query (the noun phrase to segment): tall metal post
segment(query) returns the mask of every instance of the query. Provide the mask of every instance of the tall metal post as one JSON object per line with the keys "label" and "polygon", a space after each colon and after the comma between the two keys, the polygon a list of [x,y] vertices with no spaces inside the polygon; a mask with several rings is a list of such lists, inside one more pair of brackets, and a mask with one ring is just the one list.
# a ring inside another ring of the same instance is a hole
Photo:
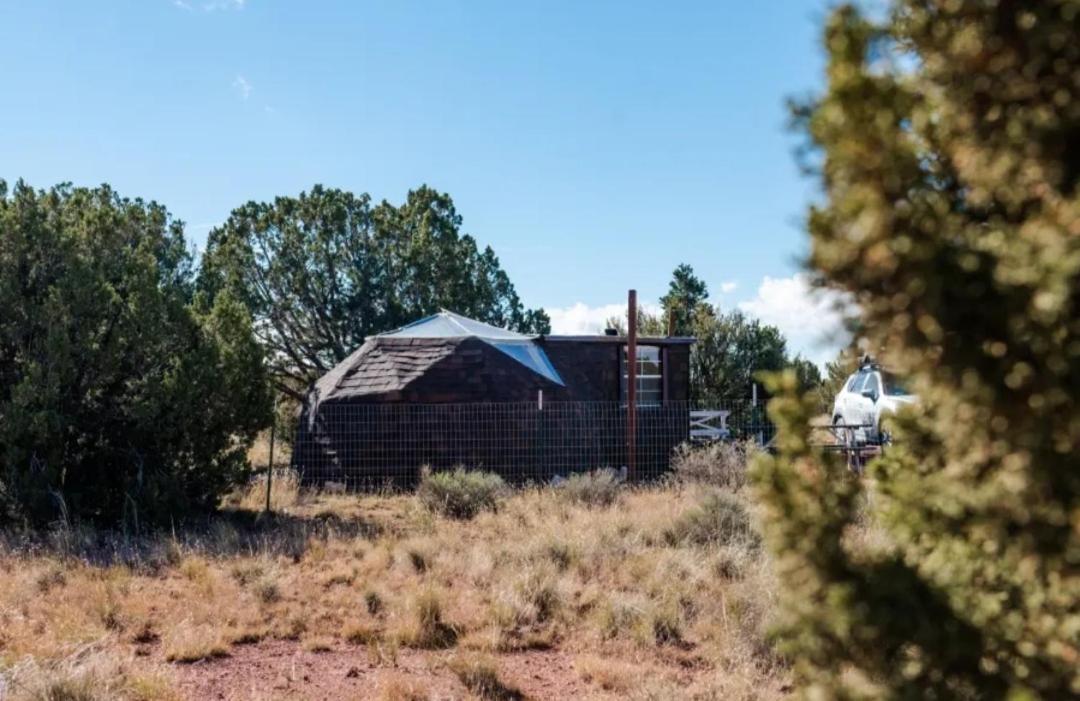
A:
{"label": "tall metal post", "polygon": [[627,482],[632,481],[636,476],[636,389],[637,369],[636,358],[637,336],[637,301],[636,290],[630,289],[628,295],[628,332],[626,353],[627,373]]}
{"label": "tall metal post", "polygon": [[272,477],[274,465],[274,451],[276,420],[277,416],[276,409],[277,405],[275,401],[274,408],[274,414],[272,418],[269,449],[269,457],[267,471],[267,481],[265,511],[268,515],[271,510]]}

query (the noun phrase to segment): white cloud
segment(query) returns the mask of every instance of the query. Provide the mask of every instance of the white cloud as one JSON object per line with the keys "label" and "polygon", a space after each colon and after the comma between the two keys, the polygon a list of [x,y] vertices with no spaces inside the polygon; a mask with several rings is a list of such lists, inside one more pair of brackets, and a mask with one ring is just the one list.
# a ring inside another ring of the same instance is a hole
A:
{"label": "white cloud", "polygon": [[232,84],[233,88],[238,92],[242,99],[247,100],[250,96],[253,90],[252,84],[242,75],[237,75]]}
{"label": "white cloud", "polygon": [[[849,334],[843,325],[844,309],[852,303],[838,293],[814,289],[810,284],[810,277],[803,272],[784,278],[765,277],[758,287],[754,297],[740,302],[735,306],[748,315],[779,328],[786,338],[789,351],[793,356],[797,353],[822,366],[850,341]],[[625,319],[626,307],[625,302],[591,306],[583,301],[567,307],[544,307],[551,319],[552,333],[558,335],[576,335],[603,334],[606,319],[616,316]],[[650,314],[661,315],[662,309],[658,303],[644,302],[641,306]],[[725,282],[720,285],[721,293],[732,293],[737,287],[736,282]]]}
{"label": "white cloud", "polygon": [[[627,307],[625,303],[615,303],[592,307],[582,302],[578,302],[568,307],[558,308],[544,308],[551,319],[552,333],[558,335],[575,335],[602,334],[605,327],[605,322],[608,318],[617,317],[625,319]],[[659,314],[661,310],[660,304],[648,302],[638,303],[644,310],[651,314]]]}
{"label": "white cloud", "polygon": [[812,288],[808,274],[799,273],[786,278],[774,278],[766,276],[758,288],[755,298],[738,303],[738,308],[747,314],[779,328],[787,340],[790,353],[799,353],[820,365],[832,359],[851,339],[843,324],[844,310],[853,303],[840,293]]}

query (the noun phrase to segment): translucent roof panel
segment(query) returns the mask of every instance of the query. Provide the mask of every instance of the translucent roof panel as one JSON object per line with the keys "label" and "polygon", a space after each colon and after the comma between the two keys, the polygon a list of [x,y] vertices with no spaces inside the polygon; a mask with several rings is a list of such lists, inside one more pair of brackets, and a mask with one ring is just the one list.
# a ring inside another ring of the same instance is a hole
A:
{"label": "translucent roof panel", "polygon": [[485,339],[530,340],[531,337],[468,318],[455,313],[444,310],[436,314],[421,319],[395,330],[379,335],[383,336],[423,338],[448,338],[475,337]]}
{"label": "translucent roof panel", "polygon": [[543,349],[539,347],[530,340],[520,341],[506,341],[484,340],[491,345],[545,378],[561,386],[565,386],[559,374],[551,363]]}
{"label": "translucent roof panel", "polygon": [[544,378],[561,386],[566,386],[543,350],[532,341],[533,337],[503,329],[444,310],[419,320],[393,331],[379,335],[383,337],[406,338],[453,338],[474,337],[486,342]]}

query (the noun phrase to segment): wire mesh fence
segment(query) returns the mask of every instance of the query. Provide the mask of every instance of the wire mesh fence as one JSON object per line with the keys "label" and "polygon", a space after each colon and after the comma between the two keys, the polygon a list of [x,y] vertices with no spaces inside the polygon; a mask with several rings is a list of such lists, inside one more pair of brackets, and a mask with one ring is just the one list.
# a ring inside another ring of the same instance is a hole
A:
{"label": "wire mesh fence", "polygon": [[[412,487],[417,481],[424,466],[438,471],[458,466],[495,472],[510,482],[538,482],[600,468],[624,469],[630,481],[655,479],[669,470],[673,449],[691,439],[692,414],[697,412],[688,402],[673,402],[637,408],[634,448],[631,459],[626,406],[618,402],[397,404],[325,404],[302,416],[292,450],[292,466],[306,485],[339,484],[349,488]],[[714,429],[707,438],[723,440],[750,438],[767,443],[773,432],[759,407],[734,405],[714,410],[707,425]]]}

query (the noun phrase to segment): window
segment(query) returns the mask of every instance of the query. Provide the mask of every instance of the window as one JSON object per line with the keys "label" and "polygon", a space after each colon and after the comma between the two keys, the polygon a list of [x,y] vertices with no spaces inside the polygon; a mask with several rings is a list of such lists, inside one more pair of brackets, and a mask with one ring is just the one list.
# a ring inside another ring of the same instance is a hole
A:
{"label": "window", "polygon": [[876,373],[870,373],[867,380],[863,386],[862,391],[873,391],[875,396],[880,396],[881,392],[881,385]]}
{"label": "window", "polygon": [[[660,406],[663,399],[663,378],[661,358],[661,349],[657,346],[647,346],[639,345],[636,349],[636,402],[638,406]],[[626,363],[627,350],[624,345],[621,357],[621,389],[623,400],[627,400],[628,369]]]}
{"label": "window", "polygon": [[884,382],[886,395],[895,396],[902,396],[910,394],[904,382],[896,377],[888,373],[883,373]]}

